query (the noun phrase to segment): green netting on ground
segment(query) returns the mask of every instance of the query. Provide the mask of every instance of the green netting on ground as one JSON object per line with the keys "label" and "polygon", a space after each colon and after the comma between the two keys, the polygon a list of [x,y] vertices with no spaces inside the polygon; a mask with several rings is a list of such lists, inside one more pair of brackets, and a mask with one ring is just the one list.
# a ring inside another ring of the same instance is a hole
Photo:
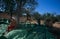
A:
{"label": "green netting on ground", "polygon": [[10,22],[10,20],[8,19],[3,19],[5,18],[1,19],[0,17],[0,24],[9,24]]}
{"label": "green netting on ground", "polygon": [[[19,24],[19,26],[15,27],[17,28],[13,30],[6,34],[5,37],[7,37],[7,39],[56,39],[56,37],[51,33],[50,33],[48,29],[50,29],[44,25],[32,24]],[[0,34],[3,34],[1,33],[6,32],[6,30],[8,26],[8,25],[10,22],[10,20],[8,19],[0,19],[0,27],[1,25],[0,30]]]}
{"label": "green netting on ground", "polygon": [[5,32],[6,32],[7,29],[9,24],[10,24],[10,20],[8,19],[1,18],[3,19],[1,19],[0,17],[0,35]]}
{"label": "green netting on ground", "polygon": [[[30,24],[23,24],[25,25],[21,24],[20,25],[20,26],[16,28],[18,29],[15,30],[13,30],[7,34],[8,39],[56,39],[56,38],[53,34],[49,32],[47,27],[43,25]],[[21,28],[19,29],[17,28]]]}

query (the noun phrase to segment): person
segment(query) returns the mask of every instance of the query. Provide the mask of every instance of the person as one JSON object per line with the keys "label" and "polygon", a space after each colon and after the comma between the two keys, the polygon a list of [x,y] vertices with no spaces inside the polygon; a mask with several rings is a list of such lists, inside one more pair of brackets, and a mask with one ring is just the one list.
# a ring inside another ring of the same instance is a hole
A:
{"label": "person", "polygon": [[9,25],[7,30],[8,32],[14,29],[16,25],[16,21],[13,19],[11,19],[11,21],[10,25]]}

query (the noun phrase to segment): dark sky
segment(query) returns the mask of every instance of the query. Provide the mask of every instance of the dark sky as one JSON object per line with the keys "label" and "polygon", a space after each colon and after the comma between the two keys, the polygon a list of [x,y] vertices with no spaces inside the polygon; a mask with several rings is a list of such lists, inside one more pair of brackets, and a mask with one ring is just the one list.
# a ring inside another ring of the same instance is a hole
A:
{"label": "dark sky", "polygon": [[39,4],[38,5],[36,9],[36,11],[37,11],[42,14],[43,14],[47,12],[55,13],[56,11],[56,14],[60,14],[60,0],[37,0]]}

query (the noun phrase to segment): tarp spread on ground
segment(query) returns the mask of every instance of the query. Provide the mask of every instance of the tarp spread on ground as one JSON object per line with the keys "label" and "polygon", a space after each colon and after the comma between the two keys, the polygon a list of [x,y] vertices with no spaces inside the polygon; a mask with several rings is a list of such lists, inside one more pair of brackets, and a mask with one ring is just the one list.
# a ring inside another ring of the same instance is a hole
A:
{"label": "tarp spread on ground", "polygon": [[7,29],[10,22],[10,20],[8,19],[2,19],[4,18],[0,19],[0,35],[5,32],[6,32]]}
{"label": "tarp spread on ground", "polygon": [[[43,25],[39,25],[41,26],[34,24],[20,24],[20,25],[15,28],[15,29],[11,31],[6,34],[5,35],[6,38],[9,39],[56,39],[56,38],[53,34],[49,32],[47,27]],[[9,22],[6,24],[5,22],[7,22],[7,20],[4,22],[1,22],[0,25],[0,35],[5,32],[6,32],[6,30],[8,26]],[[1,28],[2,28],[2,29],[1,30]]]}
{"label": "tarp spread on ground", "polygon": [[[7,39],[56,39],[56,38],[53,34],[48,31],[46,26],[44,26],[32,25],[28,24],[24,26],[23,27],[20,23],[20,29],[17,28],[16,30],[13,30],[9,32],[6,36],[7,37],[9,38]],[[33,27],[32,28],[32,26],[33,26]]]}

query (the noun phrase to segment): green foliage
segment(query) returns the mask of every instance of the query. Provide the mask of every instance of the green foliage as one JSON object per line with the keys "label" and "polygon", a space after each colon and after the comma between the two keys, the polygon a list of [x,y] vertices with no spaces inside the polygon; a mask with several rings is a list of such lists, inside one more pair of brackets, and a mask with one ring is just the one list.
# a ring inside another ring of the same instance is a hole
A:
{"label": "green foliage", "polygon": [[[10,13],[12,19],[12,15],[13,11],[17,13],[17,20],[19,23],[19,18],[23,12],[26,13],[26,9],[26,8],[30,8],[30,11],[28,12],[27,13],[31,12],[33,8],[35,8],[37,4],[36,0],[2,0],[5,2],[6,8],[6,12]],[[16,7],[16,11],[12,10],[15,8],[13,7]],[[17,3],[17,7],[15,6]],[[16,3],[15,4],[15,2],[16,2]],[[30,7],[27,7],[28,6]]]}
{"label": "green foliage", "polygon": [[[16,0],[17,6],[18,6],[17,10],[18,14],[17,12],[18,16],[16,17],[20,18],[19,17],[23,11],[24,10],[26,11],[24,11],[27,15],[27,19],[29,15],[30,17],[29,13],[31,12],[31,7],[35,7],[36,3],[37,3],[36,0]],[[29,9],[27,10],[25,9],[30,8],[30,11]],[[24,9],[23,10],[23,8],[24,8]]]}
{"label": "green foliage", "polygon": [[40,19],[41,15],[37,12],[35,12],[34,14],[33,12],[33,17],[36,19]]}
{"label": "green foliage", "polygon": [[57,15],[56,18],[60,23],[60,15]]}
{"label": "green foliage", "polygon": [[3,0],[6,6],[5,10],[7,11],[5,12],[9,12],[13,11],[14,6],[15,6],[14,0]]}

